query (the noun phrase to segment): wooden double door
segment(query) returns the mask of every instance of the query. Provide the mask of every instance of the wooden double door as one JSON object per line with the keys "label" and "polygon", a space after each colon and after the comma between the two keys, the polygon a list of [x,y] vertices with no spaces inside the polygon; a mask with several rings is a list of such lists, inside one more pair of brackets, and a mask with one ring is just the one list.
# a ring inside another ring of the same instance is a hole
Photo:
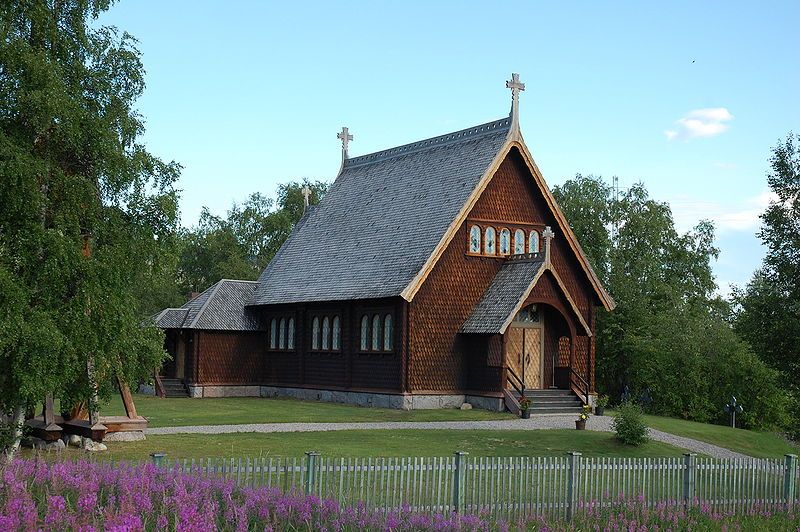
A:
{"label": "wooden double door", "polygon": [[543,389],[543,332],[541,326],[510,326],[507,331],[508,338],[506,346],[507,361],[509,366],[523,382],[526,389]]}

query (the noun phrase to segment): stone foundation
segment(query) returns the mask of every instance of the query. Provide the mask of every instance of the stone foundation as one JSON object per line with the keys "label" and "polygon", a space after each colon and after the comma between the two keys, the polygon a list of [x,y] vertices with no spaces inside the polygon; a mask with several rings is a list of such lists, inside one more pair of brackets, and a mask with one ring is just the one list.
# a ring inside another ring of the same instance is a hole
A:
{"label": "stone foundation", "polygon": [[240,386],[236,385],[228,386],[188,386],[190,398],[212,398],[235,397],[261,397],[260,386]]}

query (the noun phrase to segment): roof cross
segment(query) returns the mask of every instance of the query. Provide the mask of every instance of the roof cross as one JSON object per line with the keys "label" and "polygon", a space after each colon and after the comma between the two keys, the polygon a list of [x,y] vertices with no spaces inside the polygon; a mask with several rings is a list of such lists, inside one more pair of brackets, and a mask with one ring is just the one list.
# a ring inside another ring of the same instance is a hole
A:
{"label": "roof cross", "polygon": [[302,187],[301,193],[304,197],[304,209],[308,209],[310,202],[310,197],[312,193],[312,192],[310,188],[307,184]]}
{"label": "roof cross", "polygon": [[349,130],[347,127],[343,127],[341,132],[337,134],[337,138],[342,141],[342,152],[343,160],[348,159],[348,146],[350,140],[351,142],[354,138],[352,134],[349,134]]}
{"label": "roof cross", "polygon": [[520,82],[518,73],[512,73],[512,77],[511,80],[506,81],[506,87],[512,90],[512,104],[511,115],[513,123],[518,123],[518,111],[519,93],[525,90],[525,84]]}
{"label": "roof cross", "polygon": [[550,226],[546,226],[544,232],[543,230],[542,236],[545,242],[545,262],[550,262],[550,257],[551,241],[555,234]]}

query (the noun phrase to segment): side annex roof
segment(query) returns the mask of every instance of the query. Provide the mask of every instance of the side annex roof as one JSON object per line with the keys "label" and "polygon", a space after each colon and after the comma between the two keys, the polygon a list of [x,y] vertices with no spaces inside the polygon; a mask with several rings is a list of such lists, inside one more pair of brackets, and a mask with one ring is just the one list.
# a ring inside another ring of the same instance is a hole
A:
{"label": "side annex roof", "polygon": [[199,295],[179,308],[168,308],[153,316],[157,327],[164,329],[190,329],[244,331],[254,331],[261,330],[258,319],[246,306],[252,298],[258,282],[250,281],[223,279],[212,285]]}

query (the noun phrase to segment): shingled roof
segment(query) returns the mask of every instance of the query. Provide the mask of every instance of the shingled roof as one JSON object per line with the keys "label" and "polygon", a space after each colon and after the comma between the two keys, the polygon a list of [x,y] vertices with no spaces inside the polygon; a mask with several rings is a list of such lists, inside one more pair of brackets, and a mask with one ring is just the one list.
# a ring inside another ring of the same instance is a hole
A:
{"label": "shingled roof", "polygon": [[496,274],[491,284],[462,327],[460,333],[496,334],[503,333],[506,327],[510,322],[534,286],[544,268],[545,263],[542,258],[531,260],[508,260]]}
{"label": "shingled roof", "polygon": [[252,303],[257,305],[389,297],[400,295],[418,274],[446,233],[506,142],[511,126],[511,118],[505,118],[456,132],[387,150],[345,160],[341,172],[321,203],[306,214],[261,276]]}
{"label": "shingled roof", "polygon": [[168,308],[155,315],[154,319],[158,327],[164,329],[192,329],[215,330],[248,331],[260,330],[258,319],[245,306],[252,298],[257,286],[256,281],[247,281],[223,279],[211,286],[199,295],[179,308]]}

